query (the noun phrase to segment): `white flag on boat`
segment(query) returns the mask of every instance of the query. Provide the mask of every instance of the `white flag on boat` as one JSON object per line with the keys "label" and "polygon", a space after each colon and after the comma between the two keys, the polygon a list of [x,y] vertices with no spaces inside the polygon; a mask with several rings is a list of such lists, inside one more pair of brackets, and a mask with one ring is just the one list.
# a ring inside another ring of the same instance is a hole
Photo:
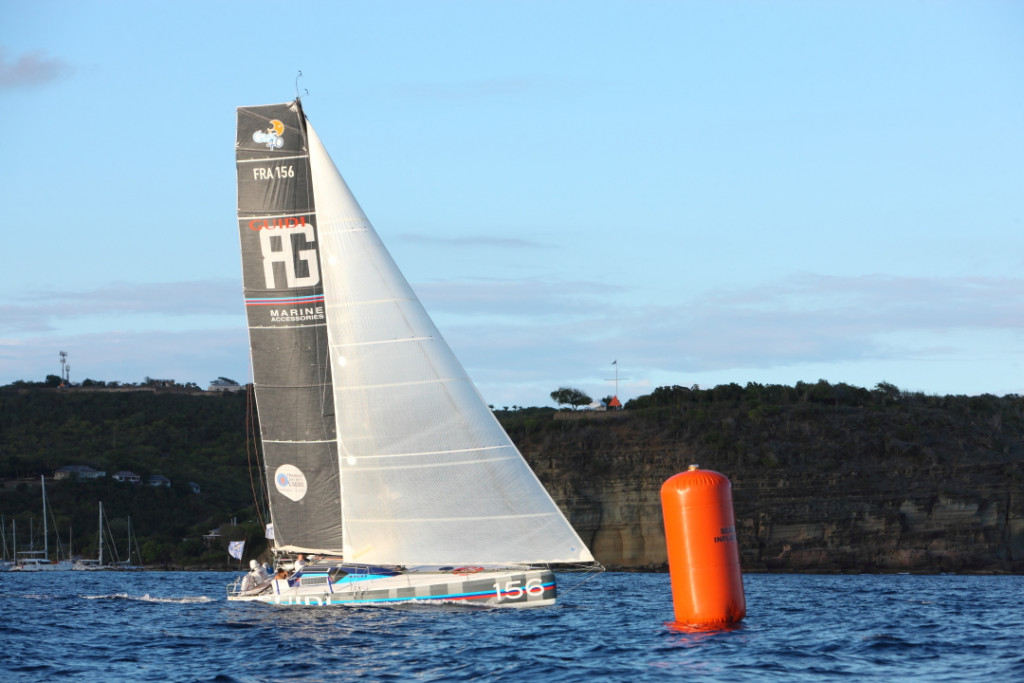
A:
{"label": "white flag on boat", "polygon": [[229,546],[228,551],[233,558],[241,560],[245,543],[245,541],[236,541],[232,542],[229,542]]}
{"label": "white flag on boat", "polygon": [[265,534],[265,538],[272,540],[274,539],[274,527],[273,523],[266,524]]}

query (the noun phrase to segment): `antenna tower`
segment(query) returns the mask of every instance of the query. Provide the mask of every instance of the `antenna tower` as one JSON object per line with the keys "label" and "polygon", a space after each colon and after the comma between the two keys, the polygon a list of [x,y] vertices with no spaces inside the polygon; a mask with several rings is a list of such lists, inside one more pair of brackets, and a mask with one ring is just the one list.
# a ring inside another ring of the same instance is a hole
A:
{"label": "antenna tower", "polygon": [[67,361],[67,352],[63,351],[58,352],[60,356],[61,372],[61,387],[66,387],[70,385],[69,377],[70,373],[70,366]]}

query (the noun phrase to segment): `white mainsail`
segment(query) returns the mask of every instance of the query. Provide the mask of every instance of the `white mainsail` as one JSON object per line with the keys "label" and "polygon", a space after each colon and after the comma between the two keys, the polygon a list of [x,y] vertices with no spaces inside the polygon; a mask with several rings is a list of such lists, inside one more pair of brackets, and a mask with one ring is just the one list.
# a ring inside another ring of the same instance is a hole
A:
{"label": "white mainsail", "polygon": [[381,242],[308,121],[307,130],[328,331],[340,473],[344,554],[347,561],[413,566],[431,564],[568,563],[594,562],[592,555],[535,476],[475,388]]}

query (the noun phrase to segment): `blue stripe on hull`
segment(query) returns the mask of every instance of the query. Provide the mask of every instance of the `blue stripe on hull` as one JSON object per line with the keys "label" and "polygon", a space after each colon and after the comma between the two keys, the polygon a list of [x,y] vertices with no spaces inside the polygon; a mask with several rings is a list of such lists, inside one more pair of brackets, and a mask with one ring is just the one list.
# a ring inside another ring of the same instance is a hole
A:
{"label": "blue stripe on hull", "polygon": [[[487,601],[493,599],[499,600],[497,604],[519,603],[524,594],[521,590],[515,592],[509,591],[504,591],[499,594],[496,590],[431,595],[378,598],[362,598],[344,599],[337,595],[327,595],[316,597],[311,595],[290,597],[286,600],[275,601],[271,604],[286,605],[310,605],[319,606],[353,604],[372,604],[451,601]],[[555,582],[541,583],[542,592],[528,595],[535,600],[549,600],[554,598]]]}

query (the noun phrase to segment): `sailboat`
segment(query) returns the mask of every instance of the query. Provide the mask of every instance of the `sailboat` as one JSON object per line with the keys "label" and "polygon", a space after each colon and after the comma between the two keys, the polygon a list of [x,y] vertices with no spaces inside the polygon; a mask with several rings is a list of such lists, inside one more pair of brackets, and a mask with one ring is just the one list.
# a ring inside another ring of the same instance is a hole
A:
{"label": "sailboat", "polygon": [[40,475],[41,485],[43,523],[44,535],[44,549],[40,551],[33,550],[16,552],[15,565],[9,571],[38,571],[71,570],[73,566],[71,561],[67,559],[62,559],[55,562],[51,561],[49,556],[48,531],[48,508],[46,498],[45,477]]}
{"label": "sailboat", "polygon": [[[113,569],[125,571],[133,571],[145,569],[141,563],[142,561],[137,539],[134,534],[130,516],[127,519],[128,534],[127,543],[127,559],[123,561],[115,561]],[[135,557],[140,562],[137,564],[133,564],[133,552]]]}
{"label": "sailboat", "polygon": [[98,533],[98,555],[97,559],[80,559],[75,562],[72,568],[75,570],[85,571],[108,570],[113,568],[104,564],[104,535],[105,521],[102,502],[99,502]]}
{"label": "sailboat", "polygon": [[[0,547],[2,547],[2,553],[0,553],[0,572],[9,571],[14,565],[13,556],[12,552],[9,556],[7,542],[5,521],[2,515],[0,515]],[[14,540],[13,535],[15,521],[12,519],[12,543]]]}
{"label": "sailboat", "polygon": [[534,607],[554,604],[558,593],[554,568],[602,569],[515,447],[459,363],[375,232],[306,116],[299,98],[289,103],[237,108],[236,154],[239,229],[252,368],[276,563],[281,566],[300,553],[314,558],[285,577],[229,586],[229,598],[285,605],[354,605],[434,602],[506,607]]}

